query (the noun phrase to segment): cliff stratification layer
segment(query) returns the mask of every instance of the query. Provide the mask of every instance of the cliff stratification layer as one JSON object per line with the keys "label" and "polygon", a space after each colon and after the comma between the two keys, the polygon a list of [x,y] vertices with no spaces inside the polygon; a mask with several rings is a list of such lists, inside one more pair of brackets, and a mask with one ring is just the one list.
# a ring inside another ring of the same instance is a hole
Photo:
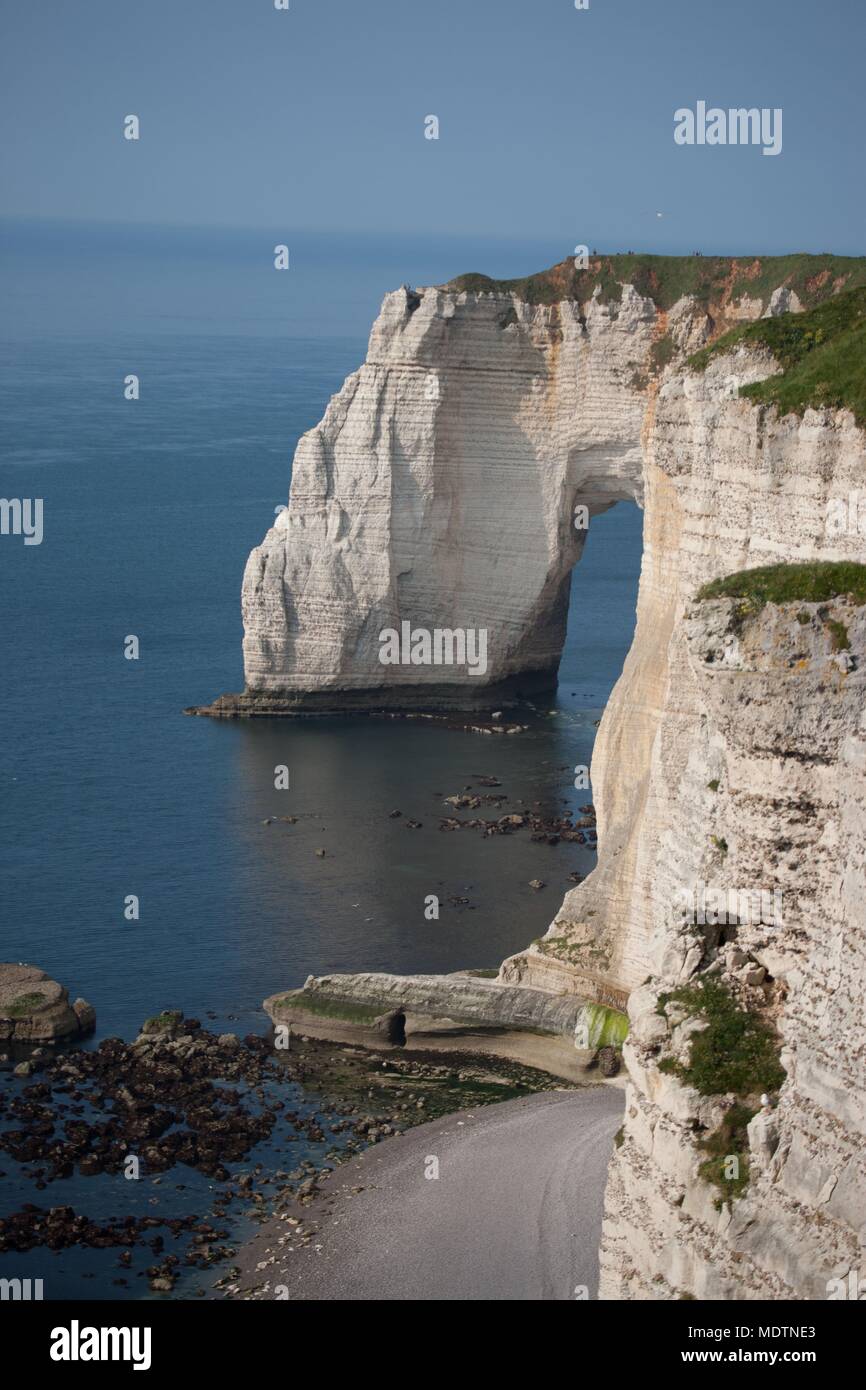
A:
{"label": "cliff stratification layer", "polygon": [[[598,871],[565,901],[554,934],[575,944],[556,964],[597,969],[599,960],[630,988],[631,1035],[624,1051],[630,1075],[623,1140],[612,1161],[602,1248],[602,1294],[609,1297],[827,1297],[829,1280],[862,1268],[861,1234],[866,1217],[866,1017],[866,611],[861,597],[842,593],[827,603],[770,603],[754,614],[730,599],[694,602],[701,583],[726,572],[789,561],[866,560],[866,535],[827,527],[835,501],[857,492],[866,474],[866,439],[848,411],[818,410],[784,418],[726,394],[727,378],[766,372],[768,365],[736,355],[715,361],[705,375],[675,375],[662,387],[647,442],[648,493],[666,497],[663,512],[647,507],[645,563],[634,648],[601,727],[592,765],[602,849]],[[749,1145],[739,1157],[749,1184],[729,1201],[706,1177],[707,1144],[733,1108],[731,1094],[702,1094],[670,1065],[687,1063],[691,1030],[705,1026],[687,1006],[672,1020],[658,996],[704,980],[709,972],[777,1030],[784,1083],[748,1126]],[[507,977],[539,981],[529,956],[506,965]],[[713,911],[700,913],[709,890]]]}
{"label": "cliff stratification layer", "polygon": [[[480,696],[507,700],[509,680],[517,692],[554,684],[567,618],[570,573],[587,532],[574,526],[574,506],[581,501],[592,515],[624,497],[642,497],[640,431],[645,401],[633,378],[657,331],[654,305],[626,288],[617,308],[599,303],[532,306],[506,296],[403,289],[387,295],[371,336],[367,360],[333,398],[320,425],[301,439],[294,460],[290,503],[248,561],[243,588],[246,689],[312,708],[364,700],[373,706],[470,705]],[[463,664],[382,664],[380,634],[405,622],[415,629],[485,633],[486,669],[480,673]]]}
{"label": "cliff stratification layer", "polygon": [[[740,570],[831,561],[866,563],[865,432],[825,382],[814,383],[821,404],[787,412],[749,397],[750,385],[781,376],[788,351],[747,339],[692,367],[687,359],[734,323],[805,309],[862,279],[862,263],[817,257],[713,264],[706,272],[642,264],[620,285],[606,261],[575,281],[568,267],[507,285],[469,276],[451,286],[387,295],[363,365],[297,448],[289,507],[250,557],[244,581],[246,695],[221,713],[274,701],[282,711],[503,703],[554,679],[565,631],[569,576],[586,532],[574,524],[629,496],[645,507],[644,550],[634,645],[600,726],[591,770],[599,831],[598,869],[566,899],[546,938],[503,964],[500,985],[629,1008],[627,1116],[610,1172],[601,1254],[604,1298],[827,1297],[829,1282],[864,1264],[866,1118],[866,606],[861,593],[836,591],[814,601],[751,603],[698,597],[703,585]],[[409,626],[486,631],[486,671],[380,663],[380,632]],[[719,1087],[695,1066],[696,1041],[718,1024],[698,1002],[713,998],[772,1040],[778,1060],[752,1076],[719,1062]],[[724,1156],[728,1133],[738,1175],[721,1187],[707,1156]],[[707,894],[726,907],[706,913]]]}

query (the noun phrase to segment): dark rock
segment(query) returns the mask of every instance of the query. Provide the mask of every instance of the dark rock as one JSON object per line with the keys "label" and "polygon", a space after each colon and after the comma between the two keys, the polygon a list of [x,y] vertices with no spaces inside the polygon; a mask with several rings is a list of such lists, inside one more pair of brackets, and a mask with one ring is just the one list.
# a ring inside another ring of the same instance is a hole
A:
{"label": "dark rock", "polygon": [[598,1053],[598,1062],[599,1070],[604,1077],[615,1077],[621,1069],[621,1056],[618,1050],[611,1046],[603,1046]]}

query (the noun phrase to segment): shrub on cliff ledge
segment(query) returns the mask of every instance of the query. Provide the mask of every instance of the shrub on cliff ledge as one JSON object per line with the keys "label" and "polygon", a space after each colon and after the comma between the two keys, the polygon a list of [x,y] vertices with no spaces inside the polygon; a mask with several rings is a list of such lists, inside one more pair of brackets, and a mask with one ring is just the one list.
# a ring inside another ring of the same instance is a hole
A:
{"label": "shrub on cliff ledge", "polygon": [[821,603],[851,593],[858,604],[866,603],[866,565],[845,561],[774,565],[741,571],[705,584],[697,594],[697,601],[726,597],[746,600],[753,611],[757,611],[768,602],[779,604],[794,602]]}
{"label": "shrub on cliff ledge", "polygon": [[[728,1111],[719,1127],[704,1139],[699,1141],[698,1147],[710,1156],[700,1164],[699,1171],[702,1178],[716,1186],[720,1191],[724,1200],[732,1201],[744,1194],[749,1182],[749,1147],[747,1126],[757,1111],[737,1103]],[[721,1198],[716,1204],[717,1208],[721,1206]]]}
{"label": "shrub on cliff ledge", "polygon": [[766,347],[783,368],[783,373],[741,388],[738,395],[756,402],[777,405],[781,414],[802,414],[807,407],[849,408],[860,425],[866,425],[866,288],[860,288],[834,296],[809,312],[765,318],[735,328],[688,360],[692,370],[703,371],[712,358],[741,344]]}
{"label": "shrub on cliff ledge", "polygon": [[779,1089],[786,1075],[779,1061],[777,1038],[769,1023],[758,1015],[741,1008],[726,986],[718,978],[706,977],[698,982],[661,995],[656,1008],[664,1015],[668,1005],[675,1002],[687,1015],[705,1020],[707,1026],[691,1038],[689,1062],[684,1065],[671,1058],[663,1059],[659,1069],[675,1075],[704,1095],[731,1093],[742,1096]]}

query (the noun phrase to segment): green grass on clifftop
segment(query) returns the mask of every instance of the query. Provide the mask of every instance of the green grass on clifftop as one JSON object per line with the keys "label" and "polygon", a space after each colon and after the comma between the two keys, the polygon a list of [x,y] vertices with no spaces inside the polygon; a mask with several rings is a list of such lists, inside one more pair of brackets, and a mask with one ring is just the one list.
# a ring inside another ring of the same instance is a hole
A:
{"label": "green grass on clifftop", "polygon": [[739,395],[756,402],[777,405],[781,414],[800,413],[808,407],[849,408],[860,425],[866,425],[866,287],[836,296],[806,313],[784,315],[739,326],[688,360],[692,370],[703,370],[712,358],[739,345],[766,346],[782,367],[784,372],[740,389]]}
{"label": "green grass on clifftop", "polygon": [[822,603],[850,593],[858,604],[866,602],[866,565],[845,561],[774,565],[744,570],[705,584],[697,594],[697,601],[726,597],[747,600],[754,611],[769,602],[780,604],[793,602]]}
{"label": "green grass on clifftop", "polygon": [[668,310],[684,295],[693,295],[703,306],[730,304],[747,296],[766,305],[774,289],[783,285],[795,291],[805,308],[813,307],[842,292],[866,286],[866,259],[801,253],[776,257],[666,256],[624,253],[611,255],[591,254],[587,270],[575,270],[572,256],[543,272],[524,277],[498,280],[476,272],[459,276],[447,287],[458,292],[513,294],[528,304],[554,304],[565,300],[586,303],[598,286],[603,302],[619,302],[624,284],[629,283],[661,309]]}

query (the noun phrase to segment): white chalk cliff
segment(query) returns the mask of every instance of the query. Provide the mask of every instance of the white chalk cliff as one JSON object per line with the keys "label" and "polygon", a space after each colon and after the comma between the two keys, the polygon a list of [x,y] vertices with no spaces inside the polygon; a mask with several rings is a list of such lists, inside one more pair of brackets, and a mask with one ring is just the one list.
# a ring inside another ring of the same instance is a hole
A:
{"label": "white chalk cliff", "polygon": [[[829,1279],[866,1267],[866,611],[842,596],[827,605],[768,605],[743,628],[731,599],[694,603],[700,585],[734,571],[787,561],[866,559],[866,535],[827,530],[827,504],[866,488],[866,439],[848,410],[826,408],[786,416],[736,395],[736,388],[780,370],[765,352],[742,348],[693,372],[684,359],[731,322],[803,306],[786,285],[709,305],[687,295],[666,309],[627,283],[616,298],[595,287],[585,299],[531,304],[518,290],[465,290],[458,286],[389,293],[371,335],[368,357],[297,447],[289,505],[248,561],[243,590],[248,710],[491,704],[553,682],[564,638],[570,571],[579,558],[583,534],[572,524],[578,503],[594,514],[627,497],[644,506],[644,551],[634,643],[599,730],[591,772],[599,827],[599,864],[587,881],[569,893],[545,940],[503,964],[501,982],[628,1007],[626,1124],[611,1163],[602,1246],[603,1298],[825,1298]],[[775,1101],[750,1124],[751,1172],[744,1194],[728,1202],[700,1174],[700,1139],[719,1127],[731,1098],[701,1095],[658,1062],[687,1055],[688,1032],[657,1009],[658,997],[709,970],[777,1027],[786,1078]],[[425,628],[487,629],[489,665],[483,680],[450,667],[380,665],[379,632],[404,620]],[[781,921],[715,930],[682,924],[673,910],[683,892],[704,884],[781,893]]]}
{"label": "white chalk cliff", "polygon": [[381,665],[379,632],[407,621],[418,627],[487,631],[487,668],[482,688],[519,677],[525,689],[554,682],[565,633],[570,575],[586,534],[574,526],[574,507],[580,500],[594,514],[622,498],[643,496],[640,431],[646,400],[632,382],[658,331],[654,305],[627,289],[619,306],[566,304],[532,308],[515,298],[402,289],[386,296],[370,339],[367,361],[332,400],[321,423],[301,439],[295,455],[289,506],[248,560],[243,589],[245,675],[248,691],[277,694],[304,707],[345,706],[347,693],[364,691],[369,704],[465,703],[480,682],[461,667]]}
{"label": "white chalk cliff", "polygon": [[[612,1160],[602,1247],[602,1293],[608,1297],[827,1298],[829,1280],[865,1268],[866,1199],[866,610],[841,599],[829,605],[770,605],[739,634],[732,600],[692,604],[699,584],[727,572],[783,561],[866,559],[866,535],[827,536],[827,503],[856,491],[866,476],[866,440],[848,411],[811,411],[786,417],[726,396],[726,378],[766,375],[767,366],[737,357],[717,360],[703,376],[674,375],[662,387],[647,431],[645,548],[635,643],[601,726],[592,764],[602,850],[596,874],[567,897],[551,934],[575,941],[572,963],[588,950],[589,967],[629,989],[630,1038],[624,1050],[630,1076],[623,1141]],[[750,1126],[751,1176],[746,1195],[716,1211],[718,1192],[699,1178],[697,1141],[716,1128],[726,1110],[659,1069],[660,1055],[675,1055],[684,1042],[657,1011],[657,997],[709,968],[718,969],[744,1002],[769,1013],[779,1029],[786,1077],[777,1106]],[[673,910],[680,892],[700,884],[780,893],[779,920],[716,932],[679,924]],[[530,956],[507,965],[509,979],[537,979]],[[851,649],[836,653],[832,623],[845,626]]]}

